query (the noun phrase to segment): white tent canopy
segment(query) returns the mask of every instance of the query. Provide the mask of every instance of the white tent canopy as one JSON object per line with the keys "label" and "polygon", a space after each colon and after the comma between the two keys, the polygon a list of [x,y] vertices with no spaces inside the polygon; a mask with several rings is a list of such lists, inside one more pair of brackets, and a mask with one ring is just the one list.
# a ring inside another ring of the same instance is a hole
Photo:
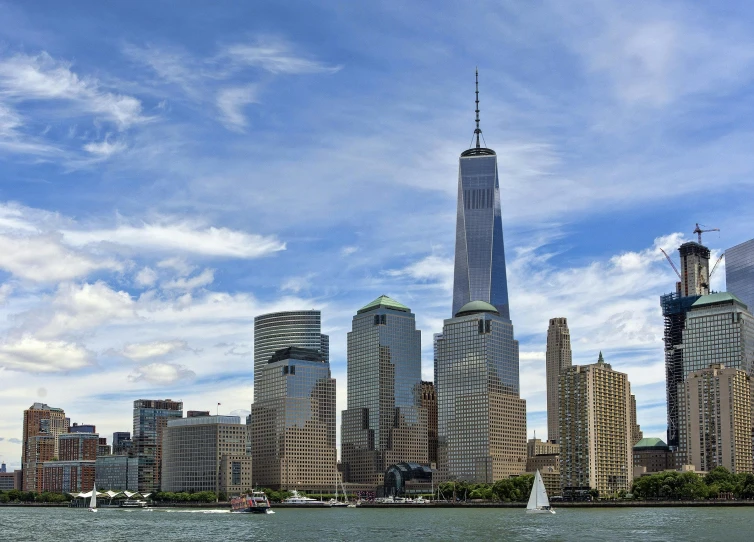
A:
{"label": "white tent canopy", "polygon": [[[125,491],[114,491],[110,490],[106,492],[102,491],[97,491],[97,496],[112,499],[123,496],[129,499],[134,498],[148,498],[152,493],[144,493]],[[90,492],[68,493],[75,498],[91,499],[93,491],[88,491]]]}

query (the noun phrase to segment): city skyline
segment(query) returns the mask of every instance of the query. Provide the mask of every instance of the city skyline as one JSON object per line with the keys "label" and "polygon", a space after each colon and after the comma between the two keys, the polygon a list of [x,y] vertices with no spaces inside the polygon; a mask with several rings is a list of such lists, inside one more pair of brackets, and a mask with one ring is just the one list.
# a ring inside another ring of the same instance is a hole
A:
{"label": "city skyline", "polygon": [[[12,468],[20,468],[21,412],[37,401],[63,408],[71,419],[96,425],[102,435],[131,430],[130,404],[141,397],[182,399],[187,409],[215,409],[244,416],[252,399],[253,318],[261,314],[286,310],[322,310],[322,332],[329,335],[332,375],[338,382],[338,413],[346,407],[346,332],[354,310],[383,293],[411,305],[422,333],[422,378],[432,379],[432,334],[441,331],[452,297],[457,158],[473,128],[473,69],[481,69],[486,145],[498,151],[511,313],[521,353],[521,397],[528,402],[528,432],[546,435],[545,338],[549,318],[568,317],[575,365],[586,363],[603,349],[616,370],[628,373],[638,404],[638,420],[647,436],[665,437],[665,387],[659,295],[673,291],[674,275],[658,249],[662,246],[678,263],[677,246],[691,239],[695,221],[723,230],[703,238],[715,260],[722,249],[750,240],[754,219],[742,206],[751,196],[747,99],[739,96],[749,86],[747,15],[731,12],[702,28],[697,21],[711,13],[688,2],[654,9],[609,3],[570,11],[550,3],[540,13],[526,8],[495,8],[473,27],[481,38],[468,46],[472,15],[452,7],[428,15],[411,6],[399,17],[386,6],[370,6],[362,13],[323,7],[333,17],[313,17],[309,7],[231,7],[209,25],[201,10],[152,7],[177,23],[171,30],[143,15],[145,7],[92,6],[89,20],[51,2],[41,18],[27,6],[2,6],[7,15],[0,31],[0,154],[5,172],[0,208],[2,326],[0,330],[0,393],[7,407],[0,416],[0,457]],[[406,18],[423,22],[410,33],[392,33]],[[712,281],[712,290],[724,290],[724,261]]]}

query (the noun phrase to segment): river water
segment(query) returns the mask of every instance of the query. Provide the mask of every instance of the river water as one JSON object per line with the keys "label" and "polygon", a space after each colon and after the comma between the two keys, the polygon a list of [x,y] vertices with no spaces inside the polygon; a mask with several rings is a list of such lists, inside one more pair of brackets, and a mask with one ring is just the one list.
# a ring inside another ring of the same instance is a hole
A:
{"label": "river water", "polygon": [[711,507],[693,508],[565,509],[560,509],[556,515],[527,515],[523,509],[440,508],[436,509],[279,509],[272,515],[233,514],[218,510],[157,509],[153,512],[138,510],[102,509],[94,515],[85,509],[0,507],[0,541],[70,541],[94,540],[106,542],[163,541],[266,541],[270,542],[319,541],[377,541],[400,540],[408,541],[487,540],[523,541],[534,540],[561,541],[690,541],[694,540],[734,542],[754,540],[754,507],[732,508]]}

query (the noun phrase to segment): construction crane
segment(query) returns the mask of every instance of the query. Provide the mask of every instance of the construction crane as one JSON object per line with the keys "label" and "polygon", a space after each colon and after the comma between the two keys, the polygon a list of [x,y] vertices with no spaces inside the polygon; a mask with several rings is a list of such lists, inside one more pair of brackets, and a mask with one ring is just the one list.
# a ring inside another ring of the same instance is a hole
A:
{"label": "construction crane", "polygon": [[711,280],[712,276],[719,264],[725,255],[724,251],[719,257],[713,267],[709,274],[709,278],[711,282]]}
{"label": "construction crane", "polygon": [[661,248],[660,247],[661,252],[662,252],[680,280],[682,280],[681,275],[677,268],[668,254]]}
{"label": "construction crane", "polygon": [[694,231],[692,232],[698,235],[698,242],[701,246],[702,242],[702,233],[709,232],[717,231],[717,232],[721,231],[717,228],[709,229],[702,230],[699,223],[696,223],[696,227]]}

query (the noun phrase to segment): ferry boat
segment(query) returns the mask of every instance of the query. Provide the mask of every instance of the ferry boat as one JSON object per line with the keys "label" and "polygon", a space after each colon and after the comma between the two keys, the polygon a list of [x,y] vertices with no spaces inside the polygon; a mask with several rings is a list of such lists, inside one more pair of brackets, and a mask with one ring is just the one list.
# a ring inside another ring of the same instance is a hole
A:
{"label": "ferry boat", "polygon": [[138,499],[126,499],[119,505],[123,508],[146,508],[148,505],[147,501]]}
{"label": "ferry boat", "polygon": [[254,490],[251,496],[247,495],[231,498],[231,512],[236,513],[247,513],[270,514],[275,513],[271,508],[269,500],[264,492]]}

